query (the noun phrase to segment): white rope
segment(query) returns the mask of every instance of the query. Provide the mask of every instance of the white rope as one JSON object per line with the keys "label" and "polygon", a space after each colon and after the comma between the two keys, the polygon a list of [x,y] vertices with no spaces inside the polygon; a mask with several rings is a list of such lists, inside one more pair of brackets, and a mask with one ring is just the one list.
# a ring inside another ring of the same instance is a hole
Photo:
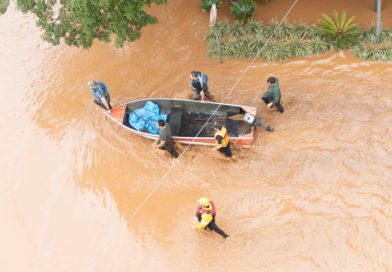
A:
{"label": "white rope", "polygon": [[[294,2],[285,15],[273,32],[258,52],[251,62],[241,74],[240,76],[233,86],[229,91],[224,97],[212,114],[207,120],[202,127],[198,132],[195,137],[192,138],[192,143],[196,139],[211,119],[215,115],[218,110],[223,104],[226,99],[231,93],[239,83],[242,78],[247,72],[257,59],[265,47],[274,35],[277,30],[281,25],[287,17],[299,0],[295,0]],[[177,165],[185,152],[188,150],[191,144],[188,144],[183,152],[179,156],[174,165],[172,165],[164,175],[163,175],[150,192],[139,205],[133,213],[127,222],[127,226],[131,222],[136,215],[150,198],[156,190],[169,174]]]}

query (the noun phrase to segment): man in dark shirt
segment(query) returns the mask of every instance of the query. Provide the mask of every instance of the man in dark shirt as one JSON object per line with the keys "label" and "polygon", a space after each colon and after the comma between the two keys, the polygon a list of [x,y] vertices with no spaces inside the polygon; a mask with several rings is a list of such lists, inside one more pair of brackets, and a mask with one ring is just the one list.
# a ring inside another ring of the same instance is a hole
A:
{"label": "man in dark shirt", "polygon": [[157,142],[156,147],[161,149],[166,150],[171,154],[172,158],[178,158],[179,156],[178,152],[175,149],[172,136],[171,129],[170,125],[168,124],[163,120],[158,120],[157,123],[160,129],[159,134],[159,139]]}
{"label": "man in dark shirt", "polygon": [[284,109],[280,102],[281,97],[281,93],[278,79],[274,77],[270,77],[267,81],[268,84],[268,88],[261,98],[266,105],[270,108],[274,105],[278,110],[279,112],[283,113]]}
{"label": "man in dark shirt", "polygon": [[204,101],[206,97],[211,100],[213,99],[213,95],[209,92],[208,87],[208,77],[207,75],[197,71],[192,71],[190,75],[190,87],[195,94],[192,98],[192,100],[200,100]]}
{"label": "man in dark shirt", "polygon": [[87,84],[90,88],[94,97],[94,103],[104,109],[109,113],[111,113],[112,106],[110,104],[110,95],[107,88],[106,84],[102,81],[98,81],[92,80],[87,83]]}

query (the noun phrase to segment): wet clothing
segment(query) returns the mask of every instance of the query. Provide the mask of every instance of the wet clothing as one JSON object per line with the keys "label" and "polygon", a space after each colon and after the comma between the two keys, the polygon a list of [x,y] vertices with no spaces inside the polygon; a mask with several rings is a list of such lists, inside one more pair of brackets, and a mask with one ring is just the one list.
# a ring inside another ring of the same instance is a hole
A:
{"label": "wet clothing", "polygon": [[192,100],[200,100],[201,98],[200,92],[203,91],[205,96],[209,99],[211,100],[213,97],[211,93],[209,92],[208,87],[208,76],[200,72],[197,72],[197,79],[193,79],[193,77],[190,81],[190,87],[195,93],[195,94],[192,98]]}
{"label": "wet clothing", "polygon": [[218,149],[218,151],[225,155],[225,156],[229,158],[233,157],[233,155],[230,148],[230,143],[225,147],[221,147],[223,148]]}
{"label": "wet clothing", "polygon": [[[104,109],[107,110],[105,106],[102,101],[98,101],[94,99],[94,103]],[[109,108],[111,111],[112,107],[109,101],[108,102]]]}
{"label": "wet clothing", "polygon": [[160,128],[159,135],[160,139],[159,139],[157,144],[160,144],[161,141],[165,141],[165,145],[162,147],[160,147],[160,149],[167,150],[172,156],[173,157],[178,158],[179,156],[178,152],[175,149],[172,136],[170,124],[166,123],[165,126]]}
{"label": "wet clothing", "polygon": [[276,82],[273,84],[268,84],[268,88],[261,98],[265,104],[268,104],[272,102],[275,107],[282,113],[284,112],[284,109],[280,102],[281,97],[281,93],[279,83],[279,81],[276,77],[275,80]]}
{"label": "wet clothing", "polygon": [[110,95],[108,91],[107,87],[103,81],[97,81],[97,85],[96,87],[92,89],[92,94],[94,97],[94,103],[103,108],[104,109],[108,110],[105,106],[102,101],[102,97],[104,97],[106,100],[109,106],[109,109],[112,109],[112,107],[110,104]]}
{"label": "wet clothing", "polygon": [[222,147],[217,150],[219,151],[229,158],[233,156],[233,155],[230,148],[230,141],[227,130],[225,127],[221,127],[223,128],[214,135],[216,143],[220,145]]}
{"label": "wet clothing", "polygon": [[222,127],[222,129],[214,134],[215,139],[217,144],[221,145],[221,147],[225,147],[230,143],[230,139],[229,138],[227,129],[224,127]]}
{"label": "wet clothing", "polygon": [[[209,200],[209,205],[210,206],[206,207],[199,205],[197,208],[196,213],[195,215],[199,218],[198,216],[201,216],[201,214],[207,212],[207,211],[211,211],[212,216],[216,216],[216,211],[215,206],[213,202],[214,201]],[[201,220],[200,218],[199,221]]]}
{"label": "wet clothing", "polygon": [[208,229],[217,233],[222,236],[222,237],[226,239],[227,238],[230,236],[228,235],[221,229],[217,226],[215,222],[215,218],[213,218],[209,224],[207,226]]}
{"label": "wet clothing", "polygon": [[197,229],[201,230],[206,228],[217,233],[223,237],[224,238],[230,237],[225,232],[216,225],[214,216],[212,216],[211,211],[207,211],[207,212],[201,214],[197,216],[199,222],[197,226]]}

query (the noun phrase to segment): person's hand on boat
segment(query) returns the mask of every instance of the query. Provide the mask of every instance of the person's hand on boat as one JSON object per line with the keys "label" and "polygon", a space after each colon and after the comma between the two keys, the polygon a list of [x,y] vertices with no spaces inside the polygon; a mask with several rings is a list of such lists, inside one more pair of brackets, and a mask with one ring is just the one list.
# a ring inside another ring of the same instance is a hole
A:
{"label": "person's hand on boat", "polygon": [[205,99],[201,99],[201,103],[204,103],[205,101]]}

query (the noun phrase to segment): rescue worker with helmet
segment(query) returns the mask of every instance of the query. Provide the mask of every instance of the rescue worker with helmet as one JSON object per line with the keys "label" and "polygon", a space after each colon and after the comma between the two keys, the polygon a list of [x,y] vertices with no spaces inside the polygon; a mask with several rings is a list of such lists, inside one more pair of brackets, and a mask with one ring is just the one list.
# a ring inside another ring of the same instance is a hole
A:
{"label": "rescue worker with helmet", "polygon": [[215,148],[213,149],[217,150],[226,156],[226,157],[234,160],[234,157],[231,151],[230,146],[230,140],[227,129],[217,122],[214,126],[215,133],[214,136],[216,144]]}
{"label": "rescue worker with helmet", "polygon": [[196,227],[198,230],[202,230],[207,228],[211,231],[213,231],[217,233],[226,239],[230,236],[226,234],[226,233],[217,226],[215,222],[216,211],[214,203],[210,200],[207,198],[203,197],[197,200],[199,204],[196,211],[196,216],[198,220],[198,223]]}

